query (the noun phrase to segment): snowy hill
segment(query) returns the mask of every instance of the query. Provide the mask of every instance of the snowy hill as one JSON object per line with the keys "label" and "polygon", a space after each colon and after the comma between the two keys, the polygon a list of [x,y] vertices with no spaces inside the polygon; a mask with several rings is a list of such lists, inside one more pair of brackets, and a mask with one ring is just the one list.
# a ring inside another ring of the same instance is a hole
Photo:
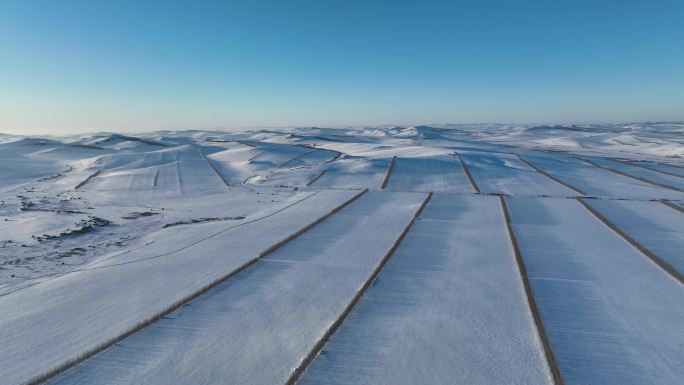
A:
{"label": "snowy hill", "polygon": [[600,125],[439,124],[410,127],[256,129],[237,132],[191,130],[154,132],[135,136],[107,133],[59,138],[0,136],[0,347],[0,383],[103,384],[357,384],[680,384],[684,374],[684,181],[684,122]]}

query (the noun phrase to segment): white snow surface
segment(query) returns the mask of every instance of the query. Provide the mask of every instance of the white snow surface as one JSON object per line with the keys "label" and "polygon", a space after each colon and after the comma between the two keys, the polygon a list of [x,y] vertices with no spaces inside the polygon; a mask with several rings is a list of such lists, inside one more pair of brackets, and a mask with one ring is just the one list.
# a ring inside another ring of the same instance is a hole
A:
{"label": "white snow surface", "polygon": [[493,197],[435,195],[411,231],[401,244],[376,281],[304,376],[302,384],[446,384],[455,381],[470,384],[551,384],[551,379],[532,320],[516,265],[499,200]]}
{"label": "white snow surface", "polygon": [[240,266],[266,249],[325,214],[353,195],[351,191],[321,191],[303,201],[262,220],[246,224],[241,227],[222,225],[209,229],[201,228],[196,232],[181,232],[172,227],[166,235],[166,243],[150,245],[94,263],[80,269],[0,297],[0,307],[4,310],[0,322],[0,345],[14,347],[0,351],[1,372],[0,377],[9,383],[21,383],[49,370],[67,360],[76,358],[81,353],[124,333],[129,329]]}
{"label": "white snow surface", "polygon": [[[553,355],[564,384],[676,384],[684,377],[684,291],[678,278],[653,262],[575,200],[581,197],[622,231],[680,273],[684,272],[684,122],[590,125],[447,124],[350,128],[295,127],[223,131],[192,130],[151,132],[134,136],[108,132],[66,137],[0,136],[0,384],[21,384],[55,370],[54,383],[230,383],[283,384],[302,363],[300,383],[552,384]],[[519,270],[498,196],[506,197],[525,270]],[[436,193],[393,252],[392,248],[430,191]],[[537,304],[543,330],[534,322],[531,303]],[[366,290],[364,285],[379,266],[378,276]],[[523,287],[525,275],[530,280],[531,298]],[[216,286],[202,291],[209,284],[228,276]],[[109,349],[84,358],[101,346]],[[142,322],[139,332],[126,336]],[[548,339],[550,353],[541,347]]]}
{"label": "white snow surface", "polygon": [[[247,384],[282,383],[350,300],[411,219],[425,194],[371,192],[297,239],[262,260],[239,276],[188,306],[178,310],[151,327],[55,380],[57,384],[139,383],[152,384],[185,383],[220,383],[228,378],[232,383]],[[219,354],[220,360],[206,359]]]}
{"label": "white snow surface", "polygon": [[563,377],[566,384],[626,385],[631,384],[680,384],[684,368],[681,364],[684,335],[683,286],[594,217],[576,201],[567,199],[508,198],[512,219],[537,303]]}

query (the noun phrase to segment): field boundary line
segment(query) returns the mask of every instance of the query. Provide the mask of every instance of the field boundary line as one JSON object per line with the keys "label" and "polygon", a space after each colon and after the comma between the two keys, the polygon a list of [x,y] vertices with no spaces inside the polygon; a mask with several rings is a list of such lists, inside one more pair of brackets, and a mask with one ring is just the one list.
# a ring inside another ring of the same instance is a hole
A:
{"label": "field boundary line", "polygon": [[665,199],[661,199],[660,202],[665,205],[682,213],[684,213],[684,206],[681,206],[681,205]]}
{"label": "field boundary line", "polygon": [[603,166],[589,159],[577,157],[572,157],[585,162],[597,168],[601,169],[639,181],[659,187],[676,191],[680,192],[684,192],[684,190],[677,187],[653,181],[642,177],[629,174],[620,170],[614,169],[609,167]]}
{"label": "field boundary line", "polygon": [[93,178],[99,175],[102,171],[102,169],[98,169],[97,171],[90,175],[85,179],[79,183],[74,187],[74,190],[77,190],[83,186],[87,183]]}
{"label": "field boundary line", "polygon": [[363,295],[380,273],[393,254],[400,244],[432,197],[433,193],[430,191],[414,214],[411,220],[405,227],[380,261],[366,281],[354,296],[337,319],[328,327],[322,336],[303,359],[300,363],[292,372],[285,382],[285,385],[292,385],[296,384],[308,367],[318,355],[325,345],[352,311]]}
{"label": "field boundary line", "polygon": [[295,156],[283,163],[277,166],[277,168],[283,168],[287,166],[289,164],[306,156],[315,152],[320,151],[317,149],[311,149],[311,147],[304,147],[312,150],[299,154]]}
{"label": "field boundary line", "polygon": [[[342,152],[334,151],[337,154],[332,158],[323,163],[330,164],[326,167],[322,168],[322,170],[313,178],[308,182],[306,183],[305,187],[308,187],[312,185],[321,178],[326,171],[331,167],[333,167],[333,164],[343,156]],[[324,150],[327,151],[332,151],[334,150]]]}
{"label": "field boundary line", "polygon": [[310,186],[320,179],[327,170],[329,168],[323,168],[315,177],[308,182],[307,183],[305,186],[308,187]]}
{"label": "field boundary line", "polygon": [[118,335],[106,341],[102,342],[74,358],[68,360],[47,371],[32,378],[24,384],[29,385],[33,385],[42,383],[89,359],[147,327],[176,310],[211,290],[220,284],[242,272],[269,254],[301,235],[349,205],[365,194],[368,190],[366,189],[348,199],[327,213],[264,250],[255,257],[245,262],[238,267],[198,289],[192,293],[185,296],[173,303],[169,306],[135,325]]}
{"label": "field boundary line", "polygon": [[394,165],[395,161],[397,157],[393,156],[390,161],[388,167],[387,171],[380,188],[384,190],[389,181]]}
{"label": "field boundary line", "polygon": [[641,162],[633,161],[628,161],[616,159],[613,159],[616,161],[625,164],[642,168],[658,173],[665,175],[672,176],[680,178],[684,178],[684,176],[666,171],[660,170],[641,164],[638,164]]}
{"label": "field boundary line", "polygon": [[248,141],[238,140],[233,140],[233,141],[238,143],[249,147],[256,148],[257,146],[251,143],[246,142]]}
{"label": "field boundary line", "polygon": [[580,203],[599,220],[629,243],[663,270],[679,282],[680,284],[684,284],[684,275],[667,262],[648,249],[638,241],[626,233],[591,205],[581,198],[576,199]]}
{"label": "field boundary line", "polygon": [[225,185],[225,186],[230,187],[230,185],[226,180],[218,171],[208,158],[204,155],[201,149],[197,149],[200,154],[202,157],[213,171],[221,180]]}
{"label": "field boundary line", "polygon": [[537,166],[530,161],[524,158],[519,154],[515,154],[521,161],[538,172],[550,179],[578,193],[582,195],[587,195],[586,192],[566,182],[565,182],[558,178],[548,173]]}
{"label": "field boundary line", "polygon": [[522,257],[518,242],[513,229],[510,213],[504,197],[500,196],[499,198],[509,236],[513,249],[516,262],[523,285],[530,311],[534,321],[551,374],[555,385],[565,385],[562,377],[545,328],[530,284],[526,266]]}
{"label": "field boundary line", "polygon": [[460,163],[462,168],[468,179],[471,186],[474,190],[477,193],[481,193],[481,191],[479,187],[476,183],[473,177],[462,156],[457,152],[455,152],[455,154],[459,160]]}
{"label": "field boundary line", "polygon": [[676,167],[674,168],[684,169],[684,165],[679,165],[668,163],[660,162],[656,162],[658,163],[665,166]]}
{"label": "field boundary line", "polygon": [[334,157],[324,162],[325,163],[333,163],[343,157],[344,153],[343,155],[341,152],[333,150],[331,150],[323,149],[326,151],[332,151],[336,153]]}
{"label": "field boundary line", "polygon": [[153,177],[152,183],[152,187],[157,187],[159,175],[159,169],[158,166],[155,170],[155,173]]}
{"label": "field boundary line", "polygon": [[114,134],[114,136],[119,138],[122,139],[130,141],[135,141],[143,143],[150,145],[163,147],[170,148],[171,146],[163,142],[139,137],[125,135],[119,134]]}

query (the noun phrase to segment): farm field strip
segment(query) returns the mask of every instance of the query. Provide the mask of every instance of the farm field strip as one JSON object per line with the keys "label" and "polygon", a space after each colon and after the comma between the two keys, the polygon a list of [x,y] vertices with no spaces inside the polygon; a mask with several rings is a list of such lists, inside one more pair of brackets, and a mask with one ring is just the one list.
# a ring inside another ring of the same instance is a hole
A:
{"label": "farm field strip", "polygon": [[463,193],[470,192],[474,192],[465,173],[458,160],[453,154],[448,156],[424,158],[409,158],[397,157],[394,161],[394,166],[390,175],[385,189],[394,191],[457,192]]}
{"label": "farm field strip", "polygon": [[310,185],[313,187],[328,187],[351,188],[359,188],[380,189],[383,181],[386,175],[390,159],[365,160],[361,159],[342,159],[333,163],[315,182]]}
{"label": "farm field strip", "polygon": [[[177,252],[171,252],[158,259],[159,248],[155,246],[144,247],[77,272],[52,279],[0,298],[0,344],[15,348],[0,351],[0,378],[9,383],[22,383],[60,367],[105,344],[170,308],[180,299],[188,297],[258,256],[270,247],[347,202],[360,192],[351,191],[322,191],[306,199],[306,204],[301,203],[261,221],[234,228],[228,232],[218,234]],[[167,249],[183,241],[181,237],[168,239]],[[198,238],[206,234],[191,233],[190,237]],[[169,234],[185,234],[187,240],[187,232],[170,231]]]}
{"label": "farm field strip", "polygon": [[684,178],[665,175],[661,173],[644,168],[621,162],[616,161],[609,159],[604,159],[596,157],[583,157],[580,159],[585,159],[601,167],[620,173],[624,175],[628,175],[638,180],[655,185],[660,187],[677,191],[684,192]]}
{"label": "farm field strip", "polygon": [[633,161],[618,159],[618,161],[631,165],[648,169],[657,172],[662,173],[666,175],[684,178],[684,168],[676,167],[665,164],[655,162]]}
{"label": "farm field strip", "polygon": [[591,200],[584,202],[592,207],[616,226],[622,232],[645,248],[647,253],[653,254],[655,259],[663,261],[666,269],[677,279],[684,284],[684,240],[684,214],[677,211],[659,202],[645,201],[625,201]]}
{"label": "farm field strip", "polygon": [[684,329],[680,328],[684,317],[684,287],[603,223],[596,218],[577,201],[567,200],[520,198],[506,198],[522,257],[525,263],[532,291],[563,380],[566,385],[583,384],[678,384],[684,373],[680,358],[681,346],[673,341],[684,341]]}
{"label": "farm field strip", "polygon": [[684,193],[665,189],[599,168],[588,164],[581,160],[558,155],[543,157],[539,155],[523,154],[524,159],[535,165],[540,169],[563,182],[573,186],[587,195],[613,197],[643,199],[684,199]]}
{"label": "farm field strip", "polygon": [[487,193],[500,193],[514,195],[537,195],[568,196],[577,195],[576,192],[548,178],[527,165],[514,155],[486,152],[459,152],[461,157],[469,169],[481,191]]}
{"label": "farm field strip", "polygon": [[362,383],[385,384],[449,383],[487,384],[498,383],[551,384],[551,376],[544,358],[516,265],[498,198],[483,196],[455,196],[435,194],[375,281],[303,375],[301,384],[339,384]]}
{"label": "farm field strip", "polygon": [[237,131],[204,130],[160,131],[135,136],[103,133],[41,138],[0,133],[0,384],[117,384],[228,383],[265,385],[376,384],[674,385],[684,377],[684,123],[601,124],[597,125],[451,124],[407,127],[387,126],[359,128],[286,127]]}
{"label": "farm field strip", "polygon": [[219,383],[228,378],[237,383],[282,384],[330,325],[339,315],[410,222],[424,199],[426,194],[369,192],[342,210],[200,297],[113,347],[54,379],[53,384],[139,383],[156,384],[179,382]]}

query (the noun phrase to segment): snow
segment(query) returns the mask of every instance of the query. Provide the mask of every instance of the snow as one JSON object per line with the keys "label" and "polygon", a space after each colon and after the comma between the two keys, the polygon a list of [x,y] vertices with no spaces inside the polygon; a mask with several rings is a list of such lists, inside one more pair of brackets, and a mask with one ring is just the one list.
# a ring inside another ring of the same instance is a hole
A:
{"label": "snow", "polygon": [[459,153],[481,191],[488,193],[504,193],[514,195],[536,195],[569,196],[577,195],[577,193],[539,173],[524,163],[513,154],[467,151],[461,151]]}
{"label": "snow", "polygon": [[592,200],[590,204],[629,235],[672,266],[684,275],[684,253],[684,215],[680,212],[659,202],[641,201],[620,201]]}
{"label": "snow", "polygon": [[684,167],[680,167],[672,166],[667,164],[652,162],[635,162],[632,164],[640,165],[654,170],[676,175],[684,178]]}
{"label": "snow", "polygon": [[542,156],[537,154],[533,155],[526,154],[525,158],[544,171],[573,186],[589,194],[604,197],[614,197],[638,199],[684,199],[684,193],[674,191],[643,182],[590,165],[581,160],[572,158],[567,156],[555,155]]}
{"label": "snow", "polygon": [[196,232],[183,231],[175,227],[167,229],[166,243],[147,246],[94,263],[72,273],[59,276],[0,298],[0,344],[14,349],[0,351],[0,378],[9,383],[22,383],[61,364],[96,346],[124,333],[133,326],[167,308],[179,299],[189,295],[255,257],[264,250],[325,214],[352,196],[354,192],[336,191],[322,191],[304,201],[263,220],[246,224],[240,227],[221,225],[208,232],[203,228]]}
{"label": "snow", "polygon": [[593,157],[588,159],[608,169],[616,170],[635,177],[663,186],[668,186],[674,189],[678,189],[684,191],[684,177],[679,177],[667,175],[644,168],[609,159]]}
{"label": "snow", "polygon": [[680,384],[684,369],[681,364],[684,314],[684,287],[597,219],[574,200],[557,199],[508,198],[514,228],[536,300],[564,381],[567,385],[582,384],[620,385],[635,384]]}
{"label": "snow", "polygon": [[[678,122],[587,125],[453,124],[346,128],[294,127],[226,131],[212,130],[160,131],[133,136],[114,133],[98,133],[64,137],[0,136],[0,347],[0,383],[22,383],[105,345],[110,348],[84,360],[51,380],[60,383],[218,383],[282,383],[303,363],[301,383],[424,383],[523,384],[550,383],[554,365],[539,344],[547,338],[565,384],[675,384],[683,377],[684,295],[681,283],[623,238],[621,232],[679,271],[684,271],[684,213],[667,205],[684,205],[684,123]],[[532,291],[528,299],[512,248],[498,196],[506,198]],[[408,224],[429,192],[436,193],[366,291],[346,310]],[[574,198],[584,195],[568,186],[585,192],[586,202],[620,229],[614,232]],[[541,339],[528,302],[534,300],[541,315]],[[119,338],[149,319],[136,334]],[[469,175],[480,190],[474,192]],[[356,196],[361,197],[333,213]]]}
{"label": "snow", "polygon": [[425,158],[406,158],[400,157],[395,159],[392,171],[386,188],[392,190],[424,191],[445,192],[454,192],[461,193],[473,191],[463,170],[458,160],[453,156],[445,156]]}
{"label": "snow", "polygon": [[302,384],[446,384],[455,381],[470,384],[552,384],[524,293],[498,199],[493,197],[459,197],[435,194],[426,209],[363,298],[303,376]]}
{"label": "snow", "polygon": [[191,305],[180,309],[149,328],[53,381],[57,384],[139,383],[154,384],[183,383],[221,383],[227,378],[238,384],[284,383],[291,371],[307,353],[343,309],[411,219],[425,195],[406,193],[383,194],[371,192],[320,225],[280,249]]}
{"label": "snow", "polygon": [[332,164],[323,174],[312,186],[319,187],[354,188],[364,188],[379,189],[387,173],[390,159],[367,160],[365,159],[343,159]]}

